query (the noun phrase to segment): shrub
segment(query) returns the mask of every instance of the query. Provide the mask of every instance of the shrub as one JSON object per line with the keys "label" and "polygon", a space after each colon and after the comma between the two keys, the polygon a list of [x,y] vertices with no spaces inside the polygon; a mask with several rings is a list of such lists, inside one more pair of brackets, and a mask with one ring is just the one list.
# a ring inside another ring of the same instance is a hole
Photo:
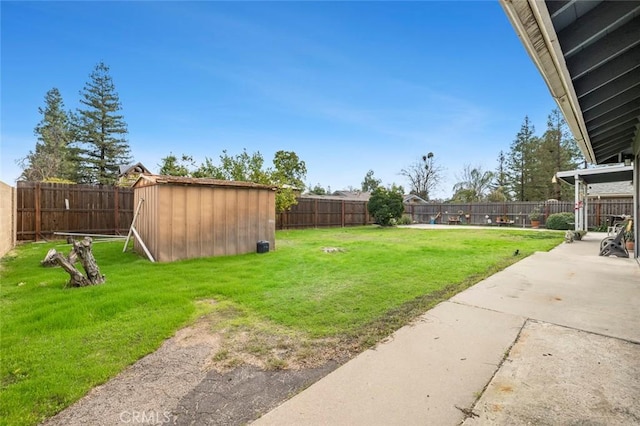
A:
{"label": "shrub", "polygon": [[412,219],[410,215],[404,214],[402,217],[397,220],[397,224],[400,225],[408,225],[412,224]]}
{"label": "shrub", "polygon": [[569,230],[574,228],[575,217],[574,213],[564,212],[552,214],[547,218],[546,223],[546,229],[563,230]]}
{"label": "shrub", "polygon": [[379,187],[374,190],[368,203],[368,211],[374,218],[377,223],[383,226],[392,226],[401,218],[404,212],[403,195],[397,190],[393,189],[389,190],[383,187]]}

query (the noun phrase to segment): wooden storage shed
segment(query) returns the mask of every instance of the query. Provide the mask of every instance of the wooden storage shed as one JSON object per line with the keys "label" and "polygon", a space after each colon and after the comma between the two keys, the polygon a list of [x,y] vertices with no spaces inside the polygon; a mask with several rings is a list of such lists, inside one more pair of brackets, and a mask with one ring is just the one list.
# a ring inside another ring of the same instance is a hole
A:
{"label": "wooden storage shed", "polygon": [[[183,259],[202,257],[232,255],[256,252],[258,241],[268,241],[270,250],[275,248],[275,187],[256,184],[248,182],[152,175],[142,175],[134,185],[134,204],[136,208],[143,199],[135,226],[143,242],[156,261],[167,262]],[[140,253],[144,253],[141,245],[137,239],[134,248]]]}

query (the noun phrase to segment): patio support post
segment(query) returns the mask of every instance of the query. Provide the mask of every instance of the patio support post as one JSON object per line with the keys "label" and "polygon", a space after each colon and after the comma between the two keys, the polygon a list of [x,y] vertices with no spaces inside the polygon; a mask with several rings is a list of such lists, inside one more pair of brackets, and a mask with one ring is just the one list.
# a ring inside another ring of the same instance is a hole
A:
{"label": "patio support post", "polygon": [[580,178],[578,174],[575,174],[574,177],[575,182],[574,189],[574,198],[575,202],[574,207],[574,230],[576,231],[580,230],[580,215],[579,206],[580,184]]}
{"label": "patio support post", "polygon": [[587,194],[588,189],[588,185],[585,184],[583,187],[583,210],[582,208],[583,214],[583,226],[582,230],[588,230],[588,192]]}
{"label": "patio support post", "polygon": [[635,244],[633,257],[637,258],[640,257],[640,246],[639,242],[640,232],[640,162],[640,148],[634,158],[633,181],[633,210],[634,224]]}

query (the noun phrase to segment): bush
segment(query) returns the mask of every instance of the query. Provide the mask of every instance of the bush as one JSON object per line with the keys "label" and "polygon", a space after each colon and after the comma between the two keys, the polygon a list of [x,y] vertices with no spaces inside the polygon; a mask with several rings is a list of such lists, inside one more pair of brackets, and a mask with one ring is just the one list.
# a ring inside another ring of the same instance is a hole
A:
{"label": "bush", "polygon": [[402,217],[397,220],[397,224],[400,225],[408,225],[412,224],[412,219],[410,215],[404,214]]}
{"label": "bush", "polygon": [[402,216],[404,212],[403,197],[402,193],[396,190],[389,190],[383,187],[379,187],[374,190],[368,203],[368,211],[374,218],[377,223],[383,226],[390,226],[395,225]]}
{"label": "bush", "polygon": [[575,216],[574,213],[564,212],[552,214],[547,218],[546,223],[546,228],[556,230],[569,230],[574,229]]}

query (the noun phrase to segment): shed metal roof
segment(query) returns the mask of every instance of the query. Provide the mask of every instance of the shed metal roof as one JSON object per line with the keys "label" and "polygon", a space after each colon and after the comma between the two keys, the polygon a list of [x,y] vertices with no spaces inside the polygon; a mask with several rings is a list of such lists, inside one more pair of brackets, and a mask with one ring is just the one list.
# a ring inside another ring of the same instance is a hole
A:
{"label": "shed metal roof", "polygon": [[199,178],[159,175],[141,175],[134,185],[134,187],[169,184],[187,186],[191,185],[198,186],[225,187],[262,189],[277,190],[277,186],[259,184],[251,182],[222,180],[207,178]]}

